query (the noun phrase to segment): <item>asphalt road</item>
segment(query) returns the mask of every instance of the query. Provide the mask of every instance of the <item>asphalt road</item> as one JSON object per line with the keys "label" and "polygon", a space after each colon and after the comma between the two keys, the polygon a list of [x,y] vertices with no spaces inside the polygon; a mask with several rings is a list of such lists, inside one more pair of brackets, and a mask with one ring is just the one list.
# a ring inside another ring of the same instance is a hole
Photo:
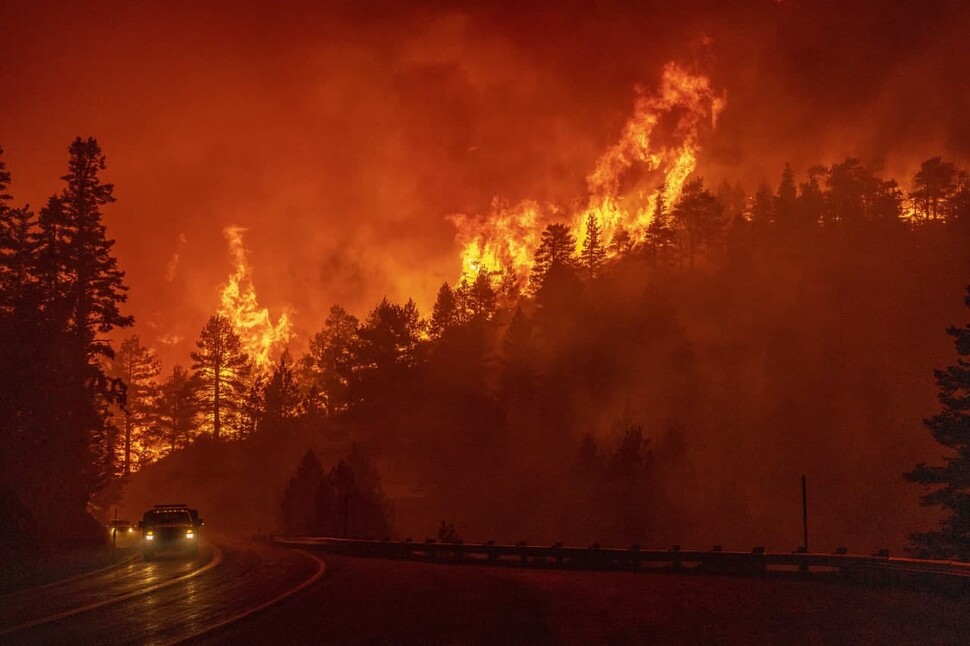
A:
{"label": "asphalt road", "polygon": [[0,644],[163,644],[176,642],[232,619],[281,595],[312,575],[317,567],[313,560],[297,552],[248,541],[220,538],[216,543],[203,545],[197,558],[190,560],[175,556],[145,562],[140,558],[117,567],[65,583],[0,597]]}
{"label": "asphalt road", "polygon": [[174,558],[148,562],[136,560],[65,583],[0,597],[0,644],[164,644],[185,641],[210,644],[593,644],[597,643],[676,644],[964,644],[970,631],[970,603],[937,593],[900,589],[874,589],[851,584],[792,578],[753,578],[645,573],[561,571],[381,560],[318,554],[327,563],[323,576],[294,595],[266,606],[317,575],[320,561],[298,551],[240,539],[220,539],[202,551],[195,562]]}
{"label": "asphalt road", "polygon": [[791,578],[753,578],[678,574],[562,571],[396,561],[324,555],[328,570],[323,580],[305,593],[208,637],[207,642],[221,645],[260,644],[844,644],[966,644],[970,633],[970,605],[963,599],[906,589],[872,588],[847,583]]}

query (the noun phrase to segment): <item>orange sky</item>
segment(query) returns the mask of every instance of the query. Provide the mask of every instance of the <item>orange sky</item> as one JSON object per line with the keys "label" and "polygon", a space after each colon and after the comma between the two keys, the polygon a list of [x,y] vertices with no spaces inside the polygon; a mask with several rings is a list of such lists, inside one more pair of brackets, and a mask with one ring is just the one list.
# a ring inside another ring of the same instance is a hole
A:
{"label": "orange sky", "polygon": [[129,306],[144,340],[158,347],[167,363],[183,361],[231,270],[223,227],[243,226],[260,301],[274,315],[291,310],[297,338],[317,331],[333,302],[362,315],[384,295],[402,300],[412,295],[426,312],[440,282],[454,279],[461,267],[448,214],[486,212],[493,197],[567,202],[579,196],[595,160],[617,136],[632,107],[635,86],[655,87],[664,62],[675,59],[704,69],[729,99],[714,140],[705,142],[699,168],[711,179],[737,178],[751,188],[764,178],[774,183],[786,159],[799,171],[850,154],[885,159],[887,172],[901,179],[929,154],[943,154],[965,163],[970,154],[970,87],[966,81],[968,10],[961,2],[839,3],[828,9],[816,2],[650,3],[555,4],[555,8],[522,9],[518,3],[425,2],[420,9],[376,3],[263,3],[259,8],[220,2],[47,2],[0,0],[0,142],[13,177],[14,198],[38,206],[59,187],[68,143],[77,135],[97,137],[108,158],[107,180],[115,183],[118,202],[106,209],[106,220],[131,289]]}

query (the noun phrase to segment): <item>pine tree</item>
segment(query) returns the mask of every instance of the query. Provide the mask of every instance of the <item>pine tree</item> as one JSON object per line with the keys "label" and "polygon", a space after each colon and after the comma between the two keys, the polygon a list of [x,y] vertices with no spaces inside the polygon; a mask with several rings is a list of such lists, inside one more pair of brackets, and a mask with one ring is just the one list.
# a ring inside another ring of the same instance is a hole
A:
{"label": "pine tree", "polygon": [[33,212],[26,206],[18,209],[7,208],[0,202],[0,314],[14,315],[17,309],[29,308],[28,301],[34,302],[36,293],[34,265],[34,258],[37,246],[34,233],[35,219]]}
{"label": "pine tree", "polygon": [[431,319],[429,323],[429,333],[432,338],[439,338],[448,330],[457,326],[459,322],[458,305],[455,295],[446,281],[439,289],[435,303],[433,307]]}
{"label": "pine tree", "polygon": [[782,175],[777,194],[775,198],[774,211],[776,223],[781,227],[786,228],[791,228],[796,222],[796,187],[794,179],[794,174],[791,168],[790,164],[786,163]]}
{"label": "pine tree", "polygon": [[598,276],[601,268],[606,260],[606,252],[601,237],[603,232],[594,213],[590,213],[587,217],[584,240],[580,257],[580,263],[590,280]]}
{"label": "pine tree", "polygon": [[671,217],[668,211],[664,196],[666,189],[665,184],[661,184],[657,192],[654,212],[650,222],[647,227],[645,234],[644,245],[650,256],[650,260],[655,264],[664,265],[669,264],[673,259],[676,240],[676,233],[672,226]]}
{"label": "pine tree", "polygon": [[290,535],[308,534],[316,530],[318,524],[316,520],[316,497],[324,478],[323,469],[318,459],[312,450],[308,449],[294,475],[285,487],[281,506],[283,531]]}
{"label": "pine tree", "polygon": [[152,430],[155,426],[155,400],[158,395],[158,386],[155,380],[160,371],[156,353],[146,346],[141,345],[139,336],[135,335],[124,340],[112,360],[109,373],[114,377],[120,379],[126,390],[126,401],[122,411],[123,436],[122,457],[123,476],[128,476],[132,471],[133,442],[137,445],[135,452],[143,456],[149,455],[156,438],[151,437]]}
{"label": "pine tree", "polygon": [[214,439],[220,439],[226,421],[239,414],[247,389],[247,378],[251,371],[250,360],[242,348],[241,341],[228,318],[216,315],[211,317],[203,328],[196,344],[198,350],[192,353],[194,376],[198,384],[200,407],[210,427]]}
{"label": "pine tree", "polygon": [[308,374],[306,381],[315,386],[323,401],[323,406],[328,415],[332,416],[346,410],[349,404],[349,382],[355,366],[354,348],[357,342],[357,333],[360,325],[358,319],[337,304],[331,307],[323,329],[311,339],[308,353],[301,360],[302,367]]}
{"label": "pine tree", "polygon": [[195,432],[198,407],[196,400],[196,383],[189,373],[180,365],[175,365],[169,378],[163,382],[159,389],[159,395],[155,403],[155,415],[164,441],[169,453],[188,446]]}
{"label": "pine tree", "polygon": [[[947,514],[938,530],[911,535],[915,550],[936,558],[949,558],[970,559],[970,323],[960,328],[955,326],[948,329],[948,334],[954,337],[958,356],[956,364],[935,372],[942,411],[924,422],[936,441],[951,451],[943,466],[930,466],[922,462],[904,476],[907,480],[932,487],[932,491],[921,498],[923,506],[939,507]],[[970,309],[970,285],[964,302]]]}
{"label": "pine tree", "polygon": [[292,365],[292,360],[288,351],[284,351],[271,376],[266,386],[264,396],[264,408],[260,425],[260,430],[278,430],[284,428],[296,418],[299,401],[299,393]]}
{"label": "pine tree", "polygon": [[[99,173],[107,166],[95,139],[72,142],[64,191],[41,211],[34,233],[29,212],[5,220],[4,237],[8,251],[12,241],[21,248],[5,258],[19,257],[20,266],[6,277],[17,274],[21,287],[30,284],[16,298],[29,294],[29,303],[24,300],[15,325],[5,320],[3,357],[4,373],[2,417],[16,428],[16,438],[2,446],[0,469],[26,507],[37,510],[38,539],[44,541],[75,534],[86,517],[85,508],[92,495],[114,474],[113,433],[109,418],[109,407],[123,401],[123,385],[105,373],[101,360],[113,353],[104,335],[132,323],[132,317],[120,314],[126,288],[101,219],[101,207],[113,201],[111,186],[100,182]],[[71,474],[69,479],[49,478],[51,472]]]}
{"label": "pine tree", "polygon": [[67,224],[66,237],[67,241],[69,289],[72,330],[90,355],[110,355],[111,350],[106,341],[97,338],[97,333],[105,333],[116,327],[127,327],[133,323],[133,317],[120,314],[119,304],[126,302],[124,276],[111,252],[114,241],[106,237],[106,230],[101,221],[101,207],[115,201],[112,184],[101,183],[98,173],[106,168],[105,158],[96,140],[91,137],[84,141],[79,136],[70,146],[69,173],[62,178],[67,184],[60,198]]}
{"label": "pine tree", "polygon": [[615,256],[622,258],[626,257],[632,254],[635,247],[635,243],[628,230],[621,226],[618,226],[611,239],[609,246],[609,251]]}
{"label": "pine tree", "polygon": [[674,212],[674,219],[683,233],[684,245],[690,268],[694,268],[696,252],[704,247],[709,251],[715,242],[719,240],[722,230],[721,206],[713,195],[704,187],[702,178],[695,178],[686,182]]}
{"label": "pine tree", "polygon": [[492,285],[492,280],[488,271],[480,270],[467,293],[467,308],[472,319],[490,320],[495,313],[497,302],[497,294]]}
{"label": "pine tree", "polygon": [[913,178],[913,190],[909,195],[912,202],[915,218],[922,220],[933,220],[946,219],[949,212],[952,200],[958,188],[958,175],[955,165],[950,162],[944,162],[941,157],[934,157],[923,162],[919,170]]}
{"label": "pine tree", "polygon": [[542,284],[549,272],[555,269],[571,270],[577,265],[574,257],[575,239],[564,224],[556,223],[547,225],[541,236],[540,244],[535,253],[533,266],[530,278],[530,290],[536,294],[541,288]]}

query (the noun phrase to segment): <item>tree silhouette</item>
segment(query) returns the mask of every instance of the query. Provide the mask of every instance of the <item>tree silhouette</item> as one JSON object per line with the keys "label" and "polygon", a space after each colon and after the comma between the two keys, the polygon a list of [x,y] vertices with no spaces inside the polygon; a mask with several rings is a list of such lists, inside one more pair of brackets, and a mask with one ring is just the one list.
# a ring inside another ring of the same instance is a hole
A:
{"label": "tree silhouette", "polygon": [[92,138],[82,140],[79,136],[70,146],[69,173],[61,178],[68,184],[60,196],[66,228],[67,269],[71,307],[71,323],[73,331],[90,355],[101,354],[110,356],[111,350],[106,341],[97,339],[97,333],[107,332],[116,327],[131,326],[134,318],[120,314],[119,305],[126,301],[124,275],[111,252],[114,241],[106,237],[106,230],[101,221],[101,206],[114,202],[113,185],[101,183],[98,173],[106,168],[105,158],[96,140]]}
{"label": "tree silhouette", "polygon": [[664,195],[666,188],[665,184],[661,184],[657,191],[654,212],[650,222],[647,226],[645,234],[645,246],[650,255],[650,260],[655,264],[665,265],[673,260],[676,240],[676,233],[673,228],[669,211],[666,204]]}
{"label": "tree silhouette", "polygon": [[338,305],[333,305],[330,310],[323,329],[311,338],[309,351],[301,360],[302,369],[308,373],[307,382],[315,386],[323,400],[323,406],[328,415],[332,416],[346,410],[350,402],[349,383],[356,366],[355,350],[359,320]]}
{"label": "tree silhouette", "polygon": [[155,404],[155,417],[159,426],[161,436],[170,453],[178,449],[188,446],[196,429],[196,419],[198,412],[198,404],[196,400],[196,382],[183,366],[176,364],[173,368],[171,375],[159,386],[159,394]]}
{"label": "tree silhouette", "polygon": [[312,450],[307,450],[294,475],[284,489],[281,506],[283,529],[285,533],[292,535],[309,534],[316,530],[317,526],[316,496],[324,477],[322,466]]}
{"label": "tree silhouette", "polygon": [[797,223],[797,191],[793,172],[789,163],[786,163],[783,171],[782,176],[775,199],[774,209],[776,222],[781,228],[790,229]]}
{"label": "tree silhouette", "polygon": [[[0,313],[0,338],[2,342],[0,397],[0,468],[5,482],[14,483],[16,496],[29,509],[44,510],[35,517],[40,542],[77,532],[87,522],[85,509],[93,493],[106,483],[114,471],[114,430],[109,421],[109,407],[124,400],[121,382],[107,375],[100,360],[112,354],[108,341],[101,336],[133,322],[119,311],[126,288],[101,220],[101,207],[113,201],[110,185],[101,183],[99,174],[107,165],[95,139],[77,139],[69,146],[68,174],[63,177],[67,187],[42,210],[35,225],[29,209],[11,210],[3,198],[0,231],[0,274],[3,280]],[[9,177],[4,166],[0,194],[5,195]],[[72,474],[69,479],[49,478],[51,472]]]}
{"label": "tree silhouette", "polygon": [[211,317],[203,328],[196,343],[197,351],[192,352],[194,377],[197,382],[200,406],[215,440],[220,438],[227,418],[239,414],[246,392],[246,379],[251,371],[249,358],[243,350],[240,339],[228,318],[216,315]]}
{"label": "tree silhouette", "polygon": [[628,230],[619,225],[611,238],[609,245],[609,251],[614,255],[620,258],[626,257],[632,254],[635,248],[635,243]]}
{"label": "tree silhouette", "polygon": [[606,251],[601,238],[602,231],[595,214],[591,213],[587,216],[585,232],[579,263],[585,271],[589,279],[596,278],[606,259]]}
{"label": "tree silhouette", "polygon": [[944,219],[949,216],[953,199],[958,189],[958,172],[953,162],[944,162],[941,157],[934,157],[923,162],[919,170],[913,178],[913,189],[909,195],[912,202],[914,215],[917,219],[934,221]]}
{"label": "tree silhouette", "polygon": [[541,288],[543,283],[550,271],[559,268],[566,270],[571,270],[577,265],[574,257],[575,245],[575,239],[565,224],[556,223],[547,225],[541,235],[540,244],[535,253],[533,266],[530,278],[530,289],[536,294]]}
{"label": "tree silhouette", "polygon": [[151,430],[155,425],[155,400],[158,395],[158,387],[155,378],[161,373],[156,353],[140,343],[140,338],[136,335],[124,340],[111,361],[109,373],[122,381],[126,390],[126,402],[122,408],[123,426],[122,464],[124,477],[132,472],[132,455],[133,441],[137,441],[141,453],[148,454],[155,439],[151,437]]}
{"label": "tree silhouette", "polygon": [[495,313],[497,304],[497,294],[492,285],[492,280],[488,271],[480,270],[474,281],[467,290],[464,302],[466,308],[471,319],[490,320]]}
{"label": "tree silhouette", "polygon": [[673,216],[682,232],[690,269],[694,269],[696,252],[705,246],[709,250],[713,243],[719,239],[721,234],[721,207],[714,196],[704,188],[703,179],[698,177],[689,180],[685,183],[679,200],[674,210]]}
{"label": "tree silhouette", "polygon": [[299,390],[292,367],[293,361],[288,351],[284,351],[274,369],[265,389],[264,399],[265,403],[259,430],[278,430],[293,422],[297,415],[299,400]]}
{"label": "tree silhouette", "polygon": [[429,333],[432,338],[440,338],[446,331],[459,325],[460,319],[457,300],[453,291],[446,281],[439,289],[429,324]]}
{"label": "tree silhouette", "polygon": [[419,360],[420,337],[423,331],[416,305],[410,300],[403,307],[384,298],[369,314],[367,318],[359,327],[353,348],[354,364],[349,385],[352,402],[368,401],[372,403],[381,398],[396,395],[398,388],[406,381]]}
{"label": "tree silhouette", "polygon": [[[948,328],[948,334],[954,338],[958,356],[957,363],[943,370],[935,371],[942,411],[924,422],[936,441],[951,451],[943,466],[930,466],[922,462],[904,476],[907,480],[932,487],[932,491],[920,498],[924,506],[940,507],[947,514],[938,530],[911,535],[911,539],[916,550],[928,555],[941,558],[957,557],[962,560],[970,559],[970,324]],[[964,302],[970,309],[970,285]]]}

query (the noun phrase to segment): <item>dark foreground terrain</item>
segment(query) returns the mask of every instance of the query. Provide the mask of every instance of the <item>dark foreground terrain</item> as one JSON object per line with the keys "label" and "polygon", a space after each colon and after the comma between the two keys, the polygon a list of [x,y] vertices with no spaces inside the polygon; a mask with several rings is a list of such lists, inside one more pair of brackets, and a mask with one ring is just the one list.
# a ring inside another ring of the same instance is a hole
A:
{"label": "dark foreground terrain", "polygon": [[327,563],[327,576],[307,593],[212,636],[209,641],[220,644],[259,643],[564,643],[658,643],[737,644],[770,643],[942,644],[965,643],[970,629],[970,603],[936,593],[899,589],[876,589],[850,584],[814,580],[741,578],[710,576],[553,571],[442,565],[321,555]]}

